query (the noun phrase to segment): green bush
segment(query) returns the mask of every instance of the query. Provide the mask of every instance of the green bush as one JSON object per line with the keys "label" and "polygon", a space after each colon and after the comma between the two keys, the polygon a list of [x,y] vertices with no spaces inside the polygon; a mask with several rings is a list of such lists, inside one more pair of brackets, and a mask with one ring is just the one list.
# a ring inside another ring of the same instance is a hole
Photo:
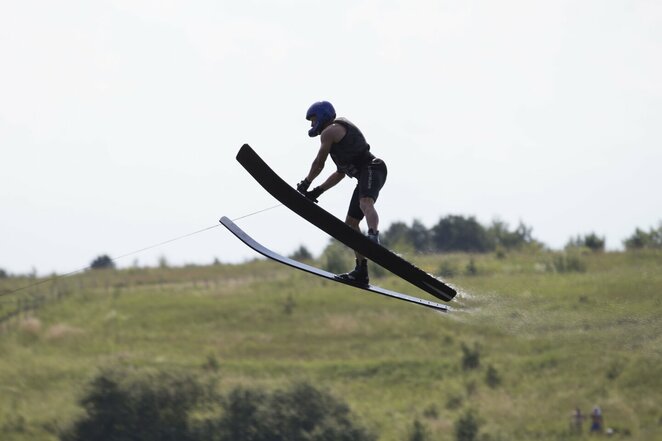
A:
{"label": "green bush", "polygon": [[631,236],[623,241],[624,245],[627,250],[632,250],[648,248],[662,248],[662,221],[660,225],[657,229],[651,228],[649,232],[645,232],[637,227],[635,231]]}
{"label": "green bush", "polygon": [[594,233],[590,233],[583,236],[579,235],[575,238],[570,238],[565,247],[566,250],[577,248],[586,248],[592,251],[597,252],[603,252],[605,249],[605,244],[606,242],[605,237],[599,237]]}
{"label": "green bush", "polygon": [[99,256],[94,259],[90,265],[90,269],[114,269],[115,265],[114,261],[107,255],[104,254]]}
{"label": "green bush", "polygon": [[532,227],[528,227],[521,221],[516,229],[511,231],[508,224],[496,218],[486,230],[487,235],[492,247],[495,249],[518,249],[528,244],[536,242],[532,235]]}
{"label": "green bush", "polygon": [[368,261],[368,266],[370,279],[377,279],[382,278],[388,275],[388,271],[379,265],[371,261]]}
{"label": "green bush", "polygon": [[470,258],[470,259],[465,268],[465,274],[468,276],[474,276],[478,275],[478,269],[473,258]]}
{"label": "green bush", "polygon": [[409,434],[408,441],[425,441],[429,439],[429,434],[424,425],[417,419],[413,423],[412,427]]}
{"label": "green bush", "polygon": [[463,353],[462,362],[462,369],[466,371],[476,369],[480,366],[480,350],[477,344],[474,344],[474,348],[472,349],[462,343],[461,348]]}
{"label": "green bush", "polygon": [[322,268],[335,274],[339,274],[347,272],[354,268],[354,262],[353,253],[347,246],[332,238],[323,252],[321,258],[322,264]]}
{"label": "green bush", "polygon": [[401,252],[429,252],[432,248],[430,237],[430,231],[418,220],[413,220],[411,227],[407,226],[404,222],[394,222],[387,230],[382,233],[382,242],[384,246],[390,249],[395,249]]}
{"label": "green bush", "polygon": [[477,440],[479,431],[479,427],[480,425],[478,420],[472,411],[468,411],[458,419],[455,424],[455,436],[457,441],[473,441]]}
{"label": "green bush", "polygon": [[298,384],[285,391],[278,391],[271,394],[243,388],[234,389],[223,402],[223,414],[218,424],[218,441],[323,441],[327,440],[348,441],[373,441],[375,437],[351,421],[349,408],[345,404],[307,384]]}
{"label": "green bush", "polygon": [[435,250],[443,252],[454,251],[479,252],[485,252],[493,249],[486,231],[484,227],[473,217],[466,218],[462,216],[451,215],[441,219],[431,230],[432,241]]}
{"label": "green bush", "polygon": [[399,221],[391,224],[388,229],[380,234],[382,244],[389,249],[400,249],[412,245],[409,236],[409,227],[403,222]]}
{"label": "green bush", "polygon": [[562,253],[554,256],[551,264],[549,270],[559,273],[582,272],[586,272],[586,265],[582,259],[578,255],[574,254],[570,254]]}
{"label": "green bush", "polygon": [[80,401],[85,414],[69,428],[60,438],[64,441],[121,441],[126,440],[157,441],[186,441],[195,439],[189,421],[189,413],[210,395],[210,389],[192,377],[187,375],[161,373],[144,375],[136,377],[126,370],[107,370],[98,375],[91,383],[86,394]]}
{"label": "green bush", "polygon": [[300,261],[305,260],[312,260],[313,256],[304,245],[301,245],[290,257],[291,259]]}
{"label": "green bush", "polygon": [[388,248],[397,250],[401,252],[418,252],[422,253],[463,251],[468,252],[486,252],[498,249],[502,255],[505,250],[522,249],[528,246],[539,248],[543,245],[532,237],[532,228],[521,222],[512,232],[508,224],[497,219],[487,228],[481,224],[473,216],[449,215],[442,218],[431,229],[427,229],[420,221],[414,220],[410,226],[401,221],[395,222],[382,234],[382,243]]}
{"label": "green bush", "polygon": [[83,408],[83,416],[61,435],[61,441],[235,441],[323,441],[327,440],[350,441],[374,441],[375,437],[364,429],[354,424],[348,405],[307,384],[298,384],[287,390],[270,393],[246,388],[236,388],[226,396],[217,395],[213,381],[204,383],[190,375],[162,373],[152,374],[136,374],[127,370],[106,370],[93,379],[80,403]]}
{"label": "green bush", "polygon": [[498,387],[501,383],[501,378],[496,368],[489,364],[486,373],[485,380],[487,384],[490,388],[494,388]]}
{"label": "green bush", "polygon": [[455,276],[459,273],[458,272],[457,268],[451,262],[447,260],[443,260],[440,265],[437,271],[440,277],[446,277],[450,278]]}

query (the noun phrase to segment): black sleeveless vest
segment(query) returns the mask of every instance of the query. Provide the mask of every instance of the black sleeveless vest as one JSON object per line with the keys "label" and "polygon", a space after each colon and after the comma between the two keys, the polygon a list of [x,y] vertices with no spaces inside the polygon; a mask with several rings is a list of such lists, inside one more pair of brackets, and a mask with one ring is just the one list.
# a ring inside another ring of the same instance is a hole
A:
{"label": "black sleeveless vest", "polygon": [[370,151],[370,147],[360,130],[353,124],[345,118],[338,118],[333,121],[346,129],[346,135],[338,142],[332,145],[330,151],[330,156],[336,165],[338,170],[350,177],[356,177],[363,166],[373,160],[375,157]]}

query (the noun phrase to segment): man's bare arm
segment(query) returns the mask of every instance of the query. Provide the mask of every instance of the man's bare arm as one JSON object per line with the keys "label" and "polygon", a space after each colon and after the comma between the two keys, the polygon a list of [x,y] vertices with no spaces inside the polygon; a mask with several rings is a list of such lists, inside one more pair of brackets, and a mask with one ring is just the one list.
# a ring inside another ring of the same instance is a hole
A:
{"label": "man's bare arm", "polygon": [[328,190],[339,183],[345,176],[345,174],[341,172],[337,171],[336,171],[328,177],[326,181],[320,185],[321,189],[325,191]]}
{"label": "man's bare arm", "polygon": [[345,128],[338,124],[333,124],[328,127],[322,132],[320,137],[321,141],[321,145],[317,155],[312,164],[309,173],[306,178],[311,183],[322,171],[332,146],[334,142],[337,142],[343,138],[346,133]]}

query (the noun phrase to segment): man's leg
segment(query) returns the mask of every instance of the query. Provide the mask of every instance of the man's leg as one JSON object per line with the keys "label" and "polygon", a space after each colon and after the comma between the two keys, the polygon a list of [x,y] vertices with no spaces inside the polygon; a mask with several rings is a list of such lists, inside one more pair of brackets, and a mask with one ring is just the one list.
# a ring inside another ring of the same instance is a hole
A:
{"label": "man's leg", "polygon": [[[347,282],[359,285],[369,285],[369,280],[367,262],[366,258],[354,250],[356,258],[356,265],[353,271],[346,273],[337,275],[336,277]],[[346,218],[346,224],[356,231],[360,232],[359,224],[361,220],[349,215]]]}
{"label": "man's leg", "polygon": [[379,217],[377,212],[375,208],[375,200],[371,197],[361,197],[359,203],[360,201],[360,207],[365,216],[366,221],[369,229],[374,231],[378,231]]}
{"label": "man's leg", "polygon": [[379,223],[379,217],[375,208],[375,204],[381,189],[386,181],[387,171],[385,163],[378,159],[374,159],[364,170],[363,168],[359,180],[359,206],[362,215],[359,217],[365,217],[368,225],[368,238],[376,244],[380,244],[378,227]]}
{"label": "man's leg", "polygon": [[[360,224],[360,220],[348,215],[346,218],[345,223],[351,227],[351,228],[360,233],[361,232],[359,224]],[[358,253],[359,252],[354,251],[357,261],[360,261],[365,260],[365,257]]]}

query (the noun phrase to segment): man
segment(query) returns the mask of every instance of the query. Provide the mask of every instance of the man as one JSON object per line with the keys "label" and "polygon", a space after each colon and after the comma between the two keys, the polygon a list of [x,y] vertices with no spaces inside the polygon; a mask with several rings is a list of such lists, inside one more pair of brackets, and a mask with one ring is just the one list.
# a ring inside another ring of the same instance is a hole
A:
{"label": "man", "polygon": [[[320,136],[321,146],[308,174],[297,186],[297,190],[315,202],[322,193],[339,183],[346,175],[352,178],[356,178],[358,182],[351,198],[345,222],[354,229],[360,232],[359,224],[365,216],[368,226],[368,238],[379,245],[379,233],[378,229],[379,217],[375,207],[375,203],[387,177],[387,168],[384,162],[373,155],[370,151],[370,147],[360,130],[346,118],[336,118],[336,112],[330,102],[321,101],[310,105],[305,118],[311,122],[311,128],[308,133],[310,137]],[[353,271],[336,276],[347,282],[367,286],[369,279],[366,258],[355,251],[357,265]],[[309,192],[308,189],[313,181],[322,171],[329,155],[338,169],[321,184]]]}

